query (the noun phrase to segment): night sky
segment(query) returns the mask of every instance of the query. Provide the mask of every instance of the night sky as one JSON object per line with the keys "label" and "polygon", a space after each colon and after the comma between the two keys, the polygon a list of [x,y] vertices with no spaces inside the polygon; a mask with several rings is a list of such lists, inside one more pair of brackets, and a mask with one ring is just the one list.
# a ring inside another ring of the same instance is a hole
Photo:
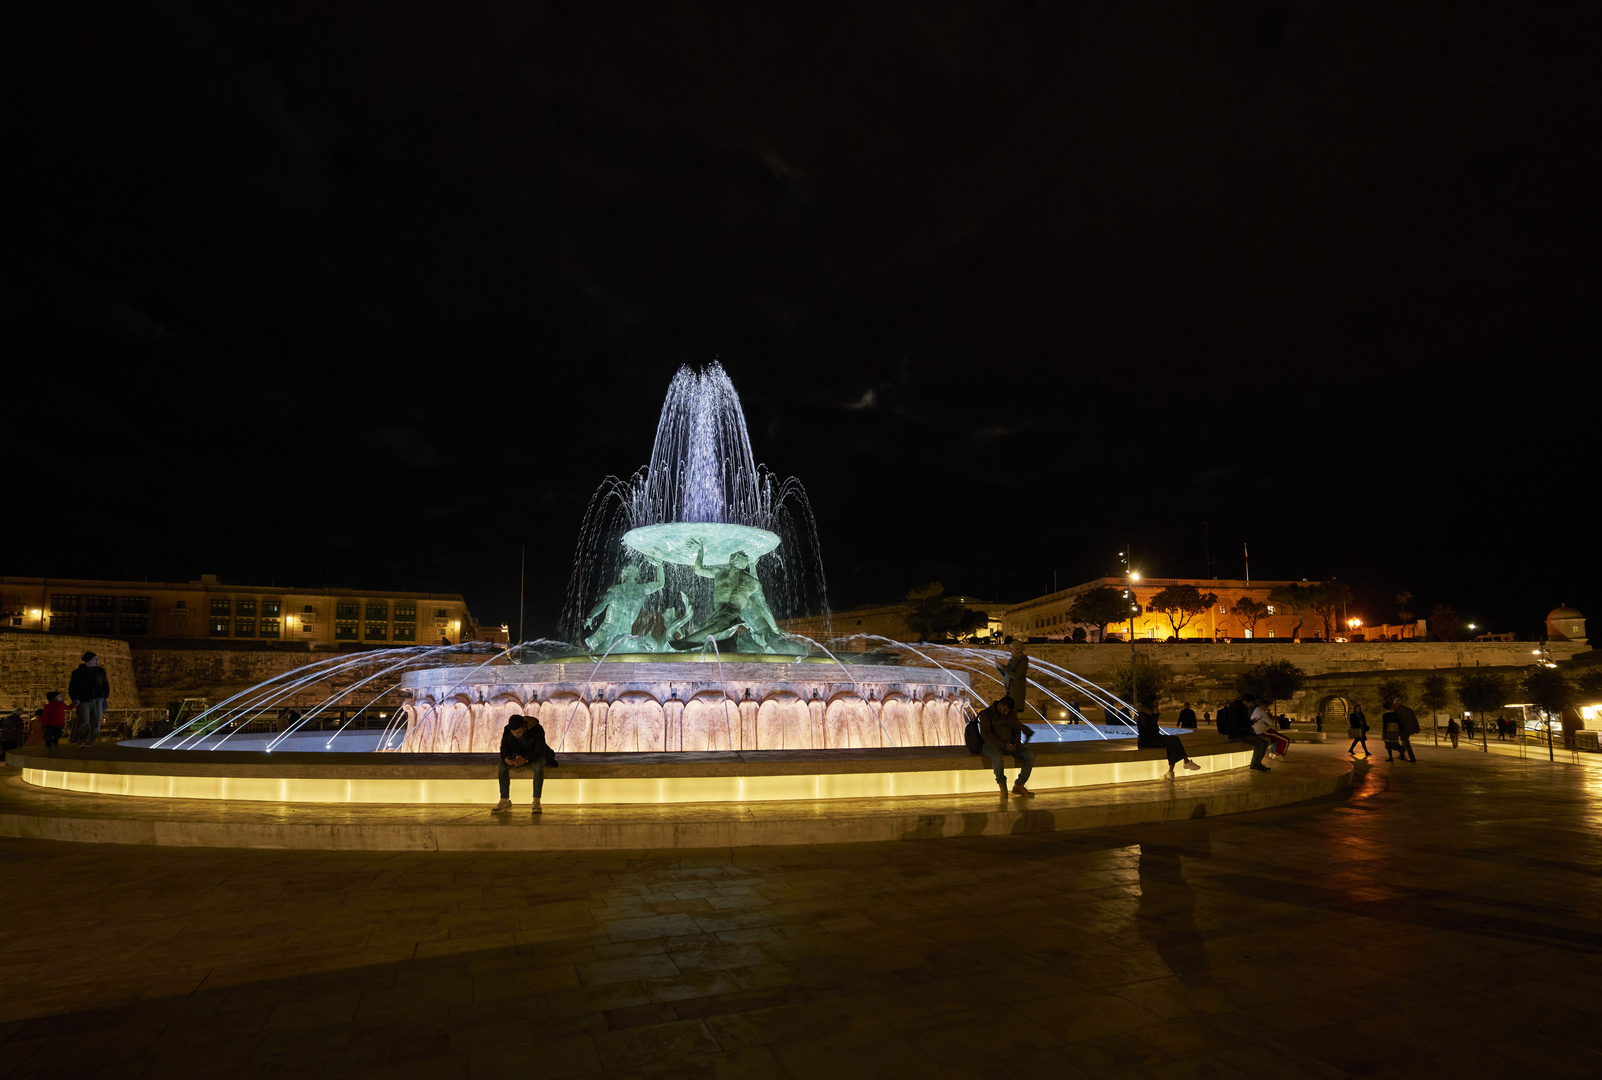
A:
{"label": "night sky", "polygon": [[0,36],[5,98],[4,573],[44,574],[461,591],[481,622],[516,621],[519,545],[529,547],[528,634],[555,628],[584,506],[601,478],[645,463],[666,385],[678,365],[720,358],[742,395],[758,460],[808,485],[835,608],[894,599],[919,582],[1012,602],[1112,571],[1127,540],[1147,576],[1205,576],[1239,576],[1246,542],[1254,578],[1346,579],[1370,622],[1394,616],[1400,589],[1491,628],[1532,634],[1560,601],[1602,618],[1595,529],[1598,95],[1596,6],[1452,3],[1026,4],[194,3],[20,4]]}

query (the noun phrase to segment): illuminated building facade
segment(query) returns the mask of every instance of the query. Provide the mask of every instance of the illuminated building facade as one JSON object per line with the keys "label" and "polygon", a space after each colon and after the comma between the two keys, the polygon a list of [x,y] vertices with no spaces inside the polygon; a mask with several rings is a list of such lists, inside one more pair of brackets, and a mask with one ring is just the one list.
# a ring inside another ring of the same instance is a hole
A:
{"label": "illuminated building facade", "polygon": [[474,622],[460,593],[371,592],[334,588],[316,589],[223,584],[213,575],[202,575],[201,580],[182,584],[78,579],[0,577],[0,618],[8,629],[122,638],[133,644],[180,640],[207,640],[241,647],[293,643],[313,648],[364,645],[454,644],[484,636]]}

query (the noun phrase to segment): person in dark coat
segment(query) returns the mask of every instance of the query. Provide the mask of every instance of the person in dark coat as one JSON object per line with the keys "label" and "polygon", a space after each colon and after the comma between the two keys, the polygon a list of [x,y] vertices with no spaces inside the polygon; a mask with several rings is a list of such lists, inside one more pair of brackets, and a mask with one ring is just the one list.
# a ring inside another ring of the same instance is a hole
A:
{"label": "person in dark coat", "polygon": [[110,691],[109,680],[105,671],[99,664],[97,654],[91,651],[83,653],[81,665],[72,673],[67,694],[77,709],[77,724],[75,740],[80,748],[87,747],[97,740]]}
{"label": "person in dark coat", "polygon": [[1362,710],[1360,704],[1354,702],[1353,711],[1349,718],[1348,736],[1353,740],[1349,749],[1349,755],[1355,757],[1355,749],[1362,744],[1365,758],[1371,757],[1366,741],[1366,736],[1370,727]]}
{"label": "person in dark coat", "polygon": [[1458,748],[1458,744],[1460,729],[1457,719],[1454,717],[1450,717],[1446,730],[1448,736],[1454,749]]}
{"label": "person in dark coat", "polygon": [[1148,698],[1143,700],[1136,718],[1137,736],[1137,747],[1143,749],[1165,749],[1169,768],[1164,778],[1170,781],[1175,780],[1174,766],[1182,760],[1187,770],[1199,770],[1200,766],[1190,759],[1184,749],[1181,738],[1177,735],[1165,734],[1160,731],[1159,718],[1155,698]]}
{"label": "person in dark coat", "polygon": [[1004,796],[1008,788],[1004,766],[1004,756],[1011,753],[1019,767],[1018,778],[1011,790],[1013,795],[1031,799],[1034,794],[1025,787],[1035,760],[1035,754],[1025,746],[1026,730],[1015,714],[1013,699],[1004,696],[978,714],[979,725],[984,744],[980,750],[991,763],[996,781]]}
{"label": "person in dark coat", "polygon": [[1398,700],[1392,704],[1392,709],[1395,713],[1400,723],[1400,749],[1409,762],[1417,762],[1411,743],[1411,737],[1419,733],[1421,729],[1416,713],[1412,709]]}
{"label": "person in dark coat", "polygon": [[1197,716],[1189,702],[1184,702],[1178,716],[1178,726],[1185,729],[1193,730],[1197,729]]}
{"label": "person in dark coat", "polygon": [[1005,680],[1004,695],[1014,701],[1014,709],[1020,720],[1027,711],[1027,682],[1029,667],[1029,659],[1022,643],[1013,643],[1009,661],[997,665]]}
{"label": "person in dark coat", "polygon": [[554,753],[546,742],[543,727],[536,721],[521,715],[514,715],[509,718],[502,736],[499,754],[498,775],[500,798],[492,813],[506,812],[511,808],[510,783],[512,769],[531,769],[533,791],[532,814],[542,813],[541,799],[546,765],[558,765]]}

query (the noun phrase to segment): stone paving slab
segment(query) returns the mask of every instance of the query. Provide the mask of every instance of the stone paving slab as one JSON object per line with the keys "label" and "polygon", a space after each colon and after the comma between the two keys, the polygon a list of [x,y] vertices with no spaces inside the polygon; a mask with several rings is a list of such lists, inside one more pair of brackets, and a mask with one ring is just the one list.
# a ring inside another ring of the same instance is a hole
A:
{"label": "stone paving slab", "polygon": [[1181,775],[1179,779],[1040,792],[1032,801],[994,795],[743,803],[548,807],[543,815],[530,815],[526,803],[503,816],[464,806],[414,805],[244,803],[77,794],[36,788],[11,775],[0,779],[0,836],[96,843],[195,846],[383,850],[576,850],[852,843],[1067,830],[1238,813],[1330,795],[1351,784],[1354,766],[1347,759],[1296,759],[1265,775],[1241,771]]}
{"label": "stone paving slab", "polygon": [[[1342,797],[1226,817],[1079,831],[902,843],[777,848],[584,852],[354,852],[141,848],[0,839],[0,907],[9,919],[0,961],[0,1077],[15,1078],[354,1077],[810,1077],[1319,1078],[1558,1078],[1602,1075],[1602,788],[1587,770],[1421,749],[1418,765],[1374,765]],[[1330,751],[1297,747],[1285,769]]]}

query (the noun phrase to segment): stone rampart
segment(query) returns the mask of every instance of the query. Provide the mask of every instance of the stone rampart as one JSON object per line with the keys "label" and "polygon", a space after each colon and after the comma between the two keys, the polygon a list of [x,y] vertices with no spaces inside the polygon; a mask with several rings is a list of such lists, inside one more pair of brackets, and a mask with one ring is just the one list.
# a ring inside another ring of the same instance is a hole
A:
{"label": "stone rampart", "polygon": [[96,651],[107,674],[112,689],[111,704],[112,708],[132,708],[142,705],[139,686],[127,643],[118,639],[74,635],[3,631],[0,635],[0,708],[8,709],[20,706],[30,711],[43,706],[47,690],[59,690],[65,697],[72,672],[78,666],[85,651]]}
{"label": "stone rampart", "polygon": [[[1462,668],[1501,668],[1515,676],[1532,665],[1534,644],[1524,642],[1204,643],[1137,643],[1138,654],[1162,664],[1169,678],[1159,708],[1169,722],[1183,701],[1189,701],[1199,714],[1233,699],[1235,678],[1264,660],[1285,659],[1299,667],[1308,677],[1303,689],[1289,701],[1280,703],[1280,710],[1297,719],[1315,720],[1323,703],[1335,696],[1357,701],[1369,712],[1378,714],[1380,684],[1392,678],[1402,681],[1410,702],[1417,708],[1424,678],[1433,673],[1447,674],[1450,683]],[[1129,660],[1128,644],[1051,644],[1026,645],[1030,657],[1060,666],[1101,685],[1108,685],[1115,669]],[[1588,645],[1571,642],[1550,642],[1547,649],[1559,663],[1589,649]],[[1061,683],[1043,680],[1039,664],[1032,665],[1031,676],[1071,702],[1089,704],[1087,696],[1067,693]],[[1002,693],[1000,682],[977,673],[973,680],[974,690],[990,701]],[[1057,720],[1061,707],[1031,688],[1030,701],[1040,709],[1057,709],[1049,715]]]}
{"label": "stone rampart", "polygon": [[[339,664],[341,660],[359,661],[362,653],[335,654],[326,650],[195,649],[165,648],[133,649],[132,665],[147,702],[158,705],[185,698],[206,698],[216,703],[258,684],[312,663]],[[320,703],[337,690],[373,673],[371,665],[354,664],[348,671],[311,683],[293,695],[274,701],[273,705],[304,707]],[[369,698],[399,679],[374,681],[369,692],[355,695],[348,703],[353,706],[365,704]],[[391,691],[379,699],[379,704],[396,704],[400,699],[398,692]]]}

